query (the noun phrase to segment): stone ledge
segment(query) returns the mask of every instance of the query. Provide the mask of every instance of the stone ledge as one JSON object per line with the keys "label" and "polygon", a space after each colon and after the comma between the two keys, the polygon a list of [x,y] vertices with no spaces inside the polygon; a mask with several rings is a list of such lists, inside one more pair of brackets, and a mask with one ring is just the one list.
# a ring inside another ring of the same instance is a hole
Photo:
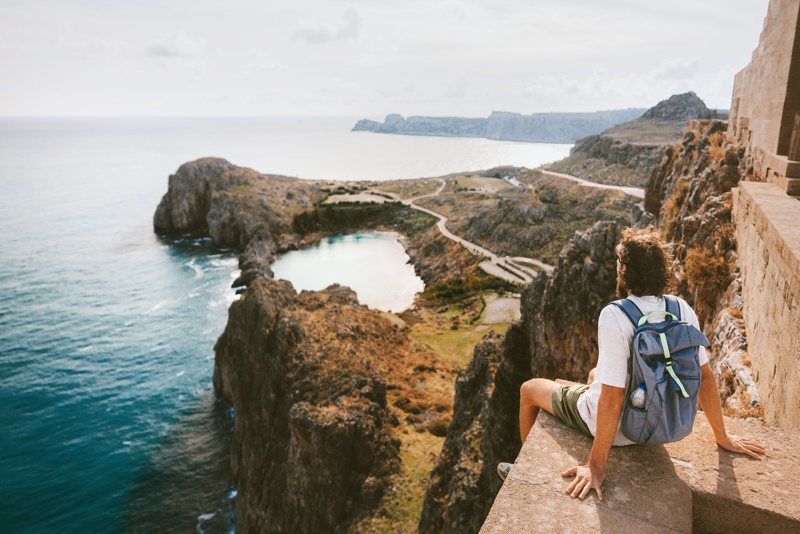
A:
{"label": "stone ledge", "polygon": [[519,454],[511,473],[497,496],[481,532],[595,532],[599,531],[680,532],[800,532],[800,500],[795,494],[796,481],[800,479],[800,434],[770,428],[759,422],[725,418],[725,425],[729,432],[760,439],[768,448],[763,462],[730,453],[717,447],[705,416],[699,412],[691,435],[680,442],[658,447],[632,446],[612,449],[603,489],[604,501],[600,502],[593,491],[584,501],[574,500],[563,492],[570,482],[559,475],[564,469],[587,462],[593,441],[566,426],[542,410],[536,424]]}
{"label": "stone ledge", "polygon": [[[759,229],[759,233],[764,240],[774,237],[775,241],[772,250],[778,254],[771,258],[771,262],[779,259],[785,262],[791,277],[800,280],[800,227],[797,222],[800,218],[800,201],[787,195],[781,188],[771,183],[757,182],[740,182],[739,186],[734,189],[734,210],[745,204],[749,206],[758,222],[757,228],[763,225],[763,229]],[[738,222],[739,218],[735,213],[734,217]],[[737,198],[740,194],[743,198],[741,200]]]}

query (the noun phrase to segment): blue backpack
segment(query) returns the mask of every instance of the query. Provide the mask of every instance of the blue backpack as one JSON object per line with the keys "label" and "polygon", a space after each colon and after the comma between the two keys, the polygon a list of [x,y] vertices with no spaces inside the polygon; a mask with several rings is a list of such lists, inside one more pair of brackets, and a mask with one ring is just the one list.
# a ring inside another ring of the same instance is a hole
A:
{"label": "blue backpack", "polygon": [[[631,300],[623,299],[611,303],[621,309],[633,324],[635,331],[628,361],[628,382],[625,401],[622,409],[620,425],[623,435],[632,441],[646,445],[655,445],[682,440],[691,432],[696,414],[701,378],[699,359],[699,346],[709,347],[709,343],[705,335],[695,327],[681,320],[680,305],[675,297],[665,295],[666,311],[655,311],[645,316]],[[631,401],[631,394],[644,383],[646,389],[644,408],[637,408]],[[650,323],[649,318],[664,317],[664,322]]]}

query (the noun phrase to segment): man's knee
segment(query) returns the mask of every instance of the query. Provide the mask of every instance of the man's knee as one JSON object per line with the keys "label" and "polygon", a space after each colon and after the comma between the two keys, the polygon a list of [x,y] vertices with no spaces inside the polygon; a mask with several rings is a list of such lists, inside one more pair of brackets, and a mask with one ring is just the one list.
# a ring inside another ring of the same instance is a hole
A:
{"label": "man's knee", "polygon": [[549,386],[551,382],[550,380],[538,378],[534,378],[523,383],[520,389],[520,404],[528,406],[541,406],[543,396],[547,394],[552,394],[552,388]]}

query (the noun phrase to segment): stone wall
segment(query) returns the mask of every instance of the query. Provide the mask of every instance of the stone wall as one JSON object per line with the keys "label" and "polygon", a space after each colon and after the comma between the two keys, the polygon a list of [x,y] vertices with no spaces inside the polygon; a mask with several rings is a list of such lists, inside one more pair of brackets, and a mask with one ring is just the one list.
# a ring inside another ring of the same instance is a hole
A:
{"label": "stone wall", "polygon": [[742,292],[749,353],[766,419],[769,423],[785,428],[800,430],[800,224],[800,201],[789,196],[779,187],[771,183],[741,182],[738,188],[734,189],[733,217],[735,222],[739,259],[743,280]]}
{"label": "stone wall", "polygon": [[771,0],[757,48],[753,52],[751,63],[735,76],[730,117],[730,133],[738,140],[750,147],[753,159],[753,169],[756,179],[774,181],[792,194],[800,194],[800,184],[791,180],[800,178],[800,164],[792,165],[788,155],[796,114],[800,112],[800,13],[800,2],[796,0]]}

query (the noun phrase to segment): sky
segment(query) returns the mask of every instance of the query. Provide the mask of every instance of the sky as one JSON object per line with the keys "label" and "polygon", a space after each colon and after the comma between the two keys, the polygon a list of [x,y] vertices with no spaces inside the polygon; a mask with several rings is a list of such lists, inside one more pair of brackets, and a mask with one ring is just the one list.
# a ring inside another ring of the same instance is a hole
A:
{"label": "sky", "polygon": [[382,117],[387,114],[484,117],[495,110],[520,112],[587,111],[651,106],[670,95],[693,90],[712,108],[729,108],[734,74],[746,66],[757,44],[769,0],[673,0],[666,2],[623,0],[372,0],[368,1],[306,0],[209,1],[205,0],[0,0],[0,116],[347,116]]}

